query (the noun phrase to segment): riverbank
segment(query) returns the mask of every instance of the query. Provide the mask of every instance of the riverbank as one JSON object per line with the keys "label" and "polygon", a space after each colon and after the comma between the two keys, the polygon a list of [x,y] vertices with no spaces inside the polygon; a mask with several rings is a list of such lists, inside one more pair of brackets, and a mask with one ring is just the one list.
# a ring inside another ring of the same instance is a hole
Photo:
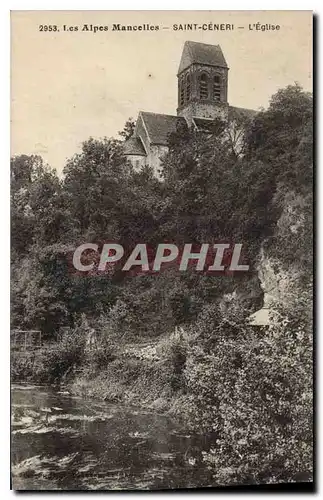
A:
{"label": "riverbank", "polygon": [[56,349],[51,351],[44,349],[34,352],[13,352],[11,361],[12,381],[17,382],[21,381],[39,384],[50,384],[67,386],[70,393],[81,397],[92,398],[111,403],[118,403],[156,410],[160,412],[168,412],[182,393],[181,382],[181,372],[185,362],[185,357],[183,353],[185,341],[181,340],[181,346],[177,336],[173,334],[153,342],[122,345],[117,348],[109,348],[88,350],[84,349],[80,353],[77,347],[70,344],[68,346],[57,343]]}
{"label": "riverbank", "polygon": [[72,394],[99,399],[103,401],[114,403],[119,403],[154,409],[164,412],[170,408],[174,396],[174,392],[172,388],[172,381],[169,372],[169,363],[165,362],[153,363],[155,362],[146,363],[136,360],[128,359],[118,360],[112,362],[105,370],[98,374],[94,375],[90,375],[84,371],[77,374],[74,379],[69,382],[69,389]]}

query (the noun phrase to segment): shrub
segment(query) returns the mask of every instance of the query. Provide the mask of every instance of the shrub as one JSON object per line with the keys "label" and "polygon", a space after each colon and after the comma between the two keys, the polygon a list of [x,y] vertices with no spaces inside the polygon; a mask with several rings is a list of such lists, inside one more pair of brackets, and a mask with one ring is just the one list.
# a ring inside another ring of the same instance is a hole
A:
{"label": "shrub", "polygon": [[22,357],[19,352],[17,353],[12,350],[11,357],[11,377],[12,381],[24,380],[24,381],[32,379],[33,375],[34,365],[34,354],[32,353],[28,354]]}
{"label": "shrub", "polygon": [[35,379],[41,383],[59,383],[73,373],[73,371],[76,367],[80,366],[84,359],[84,353],[85,341],[83,333],[79,327],[67,334],[60,342],[55,343],[51,349],[45,348],[40,355],[40,361],[34,373]]}
{"label": "shrub", "polygon": [[115,352],[112,346],[108,345],[103,345],[101,344],[87,354],[86,359],[86,366],[90,369],[91,373],[96,373],[107,368],[108,364],[112,362],[116,357]]}
{"label": "shrub", "polygon": [[[205,349],[203,343],[190,349],[183,374],[188,392],[179,405],[173,406],[173,412],[185,413],[191,427],[204,433],[214,432],[218,436],[203,458],[214,469],[214,480],[218,483],[252,483],[290,481],[310,481],[312,472],[312,329],[309,319],[310,296],[304,293],[301,301],[299,291],[287,308],[279,308],[272,318],[272,326],[260,332],[242,324],[237,324],[225,329],[222,321],[213,333],[216,337],[211,350]],[[210,331],[206,339],[213,337]]]}

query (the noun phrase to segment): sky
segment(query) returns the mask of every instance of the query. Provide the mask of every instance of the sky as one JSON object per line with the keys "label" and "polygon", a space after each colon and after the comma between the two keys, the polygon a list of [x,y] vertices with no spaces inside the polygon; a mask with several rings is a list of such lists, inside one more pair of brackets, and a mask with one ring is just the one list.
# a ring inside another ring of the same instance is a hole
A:
{"label": "sky", "polygon": [[[221,46],[229,68],[228,99],[230,105],[254,109],[267,108],[270,98],[278,89],[297,82],[306,90],[312,91],[312,13],[307,11],[80,11],[13,11],[11,17],[11,154],[38,154],[61,174],[67,158],[80,151],[82,142],[90,137],[116,137],[129,117],[136,118],[140,110],[171,114],[176,114],[177,100],[177,73],[184,42],[189,40]],[[202,30],[190,31],[172,29],[174,24],[183,25],[189,23],[204,25],[225,23],[235,25],[231,31]],[[159,26],[159,30],[129,31],[113,31],[112,26],[119,23],[126,25],[144,25]],[[82,31],[83,24],[108,27],[108,31]],[[280,25],[280,30],[254,30],[257,22],[263,25]],[[58,31],[41,31],[40,26],[57,26]],[[78,27],[78,31],[64,31],[64,27]]]}

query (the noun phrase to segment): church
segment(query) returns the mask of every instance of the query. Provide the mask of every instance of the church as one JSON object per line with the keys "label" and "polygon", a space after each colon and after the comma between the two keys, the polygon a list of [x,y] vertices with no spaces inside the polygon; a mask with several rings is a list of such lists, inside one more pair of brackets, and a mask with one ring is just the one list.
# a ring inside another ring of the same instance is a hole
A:
{"label": "church", "polygon": [[228,66],[220,46],[190,41],[185,41],[177,75],[178,83],[178,106],[176,115],[171,115],[140,111],[137,120],[133,136],[125,142],[124,153],[135,169],[139,170],[145,165],[151,166],[157,178],[162,156],[168,151],[168,137],[170,133],[175,132],[180,123],[198,130],[205,130],[215,118],[226,119],[229,111],[234,109],[249,116],[255,115],[255,111],[242,108],[236,108],[228,105]]}

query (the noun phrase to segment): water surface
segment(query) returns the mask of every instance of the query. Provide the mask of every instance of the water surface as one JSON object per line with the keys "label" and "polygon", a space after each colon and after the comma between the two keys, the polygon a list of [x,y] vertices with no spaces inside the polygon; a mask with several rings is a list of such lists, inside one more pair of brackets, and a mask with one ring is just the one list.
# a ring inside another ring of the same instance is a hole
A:
{"label": "water surface", "polygon": [[137,490],[182,488],[211,486],[210,472],[204,465],[198,439],[169,418],[151,411],[104,403],[70,395],[67,391],[46,387],[14,384],[12,388],[12,481],[14,490],[107,490],[124,489]]}

